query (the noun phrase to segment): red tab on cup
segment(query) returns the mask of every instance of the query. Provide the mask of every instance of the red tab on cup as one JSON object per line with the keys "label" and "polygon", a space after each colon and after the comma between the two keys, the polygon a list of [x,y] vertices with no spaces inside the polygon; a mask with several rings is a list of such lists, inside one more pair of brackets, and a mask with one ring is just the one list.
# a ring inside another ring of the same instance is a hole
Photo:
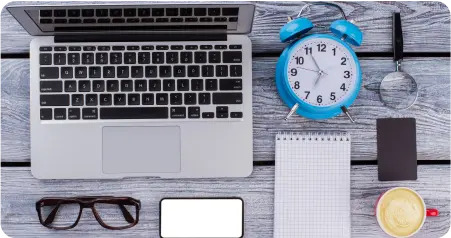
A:
{"label": "red tab on cup", "polygon": [[439,215],[439,211],[436,209],[426,209],[426,216],[437,216]]}

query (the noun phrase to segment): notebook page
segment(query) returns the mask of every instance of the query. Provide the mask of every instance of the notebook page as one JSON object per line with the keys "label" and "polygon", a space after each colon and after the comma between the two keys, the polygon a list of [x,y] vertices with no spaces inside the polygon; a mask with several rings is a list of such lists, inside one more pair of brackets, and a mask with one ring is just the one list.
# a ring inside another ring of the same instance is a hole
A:
{"label": "notebook page", "polygon": [[279,133],[276,137],[275,205],[274,214],[274,238],[281,238],[350,237],[350,136],[345,133],[330,133]]}

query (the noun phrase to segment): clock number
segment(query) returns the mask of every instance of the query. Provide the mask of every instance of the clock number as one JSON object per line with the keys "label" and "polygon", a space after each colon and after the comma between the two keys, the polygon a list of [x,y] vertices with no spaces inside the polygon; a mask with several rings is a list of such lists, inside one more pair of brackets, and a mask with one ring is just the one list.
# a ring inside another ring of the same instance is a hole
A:
{"label": "clock number", "polygon": [[297,64],[300,65],[304,64],[304,59],[301,55],[301,57],[295,57],[296,61]]}
{"label": "clock number", "polygon": [[297,74],[297,69],[296,68],[292,68],[291,70],[291,74],[292,76],[296,76]]}
{"label": "clock number", "polygon": [[322,97],[320,94],[317,98],[317,102],[320,103],[322,103]]}
{"label": "clock number", "polygon": [[346,59],[347,58],[343,57],[340,59],[342,60],[341,65],[346,65]]}
{"label": "clock number", "polygon": [[336,54],[336,48],[332,49],[333,52],[333,56],[337,55]]}
{"label": "clock number", "polygon": [[350,71],[344,71],[344,78],[350,78]]}
{"label": "clock number", "polygon": [[340,88],[341,89],[344,91],[346,90],[345,83],[343,83]]}
{"label": "clock number", "polygon": [[300,85],[299,81],[295,81],[294,86],[295,89],[299,89],[300,87]]}
{"label": "clock number", "polygon": [[307,99],[310,93],[310,91],[305,91],[306,94],[305,99]]}
{"label": "clock number", "polygon": [[326,52],[326,44],[317,44],[318,50],[318,52]]}
{"label": "clock number", "polygon": [[306,49],[305,47],[306,55],[308,55],[309,53],[312,54],[312,47],[307,47]]}
{"label": "clock number", "polygon": [[335,100],[336,99],[335,92],[331,92],[330,96],[330,100]]}

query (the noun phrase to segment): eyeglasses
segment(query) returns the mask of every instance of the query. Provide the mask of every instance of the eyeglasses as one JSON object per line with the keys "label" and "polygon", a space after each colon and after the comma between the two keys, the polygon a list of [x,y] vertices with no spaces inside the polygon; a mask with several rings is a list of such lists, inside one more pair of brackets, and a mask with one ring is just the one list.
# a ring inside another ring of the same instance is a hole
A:
{"label": "eyeglasses", "polygon": [[92,211],[96,219],[101,226],[108,229],[117,230],[125,229],[135,226],[139,220],[139,211],[141,207],[141,204],[139,200],[129,197],[108,197],[102,196],[98,197],[94,196],[87,196],[83,197],[74,197],[70,198],[58,197],[45,197],[36,202],[36,207],[41,225],[51,229],[62,230],[74,228],[79,223],[83,208],[91,208]]}

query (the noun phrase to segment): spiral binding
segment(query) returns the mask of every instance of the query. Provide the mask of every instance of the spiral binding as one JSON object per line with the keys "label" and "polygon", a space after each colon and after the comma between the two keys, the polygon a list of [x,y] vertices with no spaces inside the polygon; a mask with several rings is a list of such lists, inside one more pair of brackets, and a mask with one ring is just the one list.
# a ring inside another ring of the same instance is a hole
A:
{"label": "spiral binding", "polygon": [[291,140],[302,141],[350,141],[350,136],[348,132],[330,131],[317,132],[311,131],[305,131],[303,132],[278,132],[276,136],[276,141],[287,141]]}

